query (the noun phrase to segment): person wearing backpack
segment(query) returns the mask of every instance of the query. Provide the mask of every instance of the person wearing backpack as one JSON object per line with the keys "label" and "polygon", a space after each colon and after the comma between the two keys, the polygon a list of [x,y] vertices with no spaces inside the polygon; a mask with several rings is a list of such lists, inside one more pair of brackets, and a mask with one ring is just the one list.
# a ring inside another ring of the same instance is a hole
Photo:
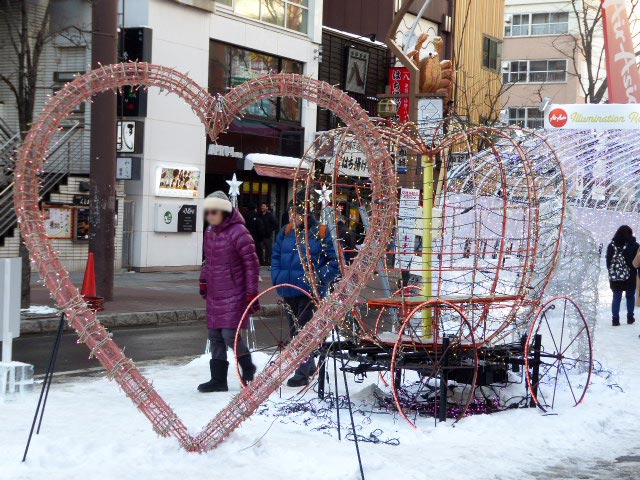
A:
{"label": "person wearing backpack", "polygon": [[620,326],[620,310],[623,292],[626,300],[627,314],[627,323],[632,325],[635,321],[634,314],[636,285],[638,272],[634,265],[634,261],[640,247],[631,229],[627,224],[619,227],[607,248],[606,257],[606,264],[609,276],[610,283],[610,287],[613,293],[612,310],[612,326]]}
{"label": "person wearing backpack", "polygon": [[[319,224],[312,215],[308,215],[308,235],[304,223],[305,210],[303,206],[289,202],[288,209],[290,223],[284,226],[277,235],[272,254],[271,265],[271,275],[274,286],[290,284],[312,294],[312,289],[304,269],[297,243],[296,230],[302,242],[308,236],[308,245],[303,245],[301,249],[304,255],[308,250],[318,282],[318,292],[321,298],[328,293],[330,285],[341,272],[331,237],[326,227]],[[287,306],[291,338],[312,318],[315,311],[315,304],[309,296],[297,289],[284,286],[276,290],[282,296]],[[287,383],[288,387],[299,387],[307,385],[316,369],[314,358],[312,356],[299,366]]]}

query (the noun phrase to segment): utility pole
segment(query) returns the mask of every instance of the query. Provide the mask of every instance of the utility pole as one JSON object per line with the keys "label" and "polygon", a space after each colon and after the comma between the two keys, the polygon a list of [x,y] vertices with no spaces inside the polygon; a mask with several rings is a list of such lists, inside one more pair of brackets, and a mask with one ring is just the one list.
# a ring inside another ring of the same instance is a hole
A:
{"label": "utility pole", "polygon": [[[114,279],[116,194],[115,185],[116,163],[116,96],[111,90],[96,95],[91,106],[90,185],[90,217],[89,250],[95,255],[96,283],[97,294],[107,300],[112,300]],[[93,0],[92,5],[92,69],[117,62],[117,46],[118,0]]]}

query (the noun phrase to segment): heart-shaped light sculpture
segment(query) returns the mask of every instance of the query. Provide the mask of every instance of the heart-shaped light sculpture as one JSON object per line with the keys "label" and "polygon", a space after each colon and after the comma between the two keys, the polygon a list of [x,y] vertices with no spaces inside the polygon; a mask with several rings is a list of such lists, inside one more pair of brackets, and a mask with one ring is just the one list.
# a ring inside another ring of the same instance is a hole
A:
{"label": "heart-shaped light sculpture", "polygon": [[[350,311],[362,286],[371,275],[391,236],[397,206],[395,174],[391,158],[382,139],[367,114],[356,101],[340,90],[324,82],[293,74],[270,75],[247,82],[231,90],[227,95],[214,97],[185,75],[166,67],[142,63],[126,63],[105,66],[82,75],[64,87],[49,101],[29,132],[19,152],[15,173],[15,206],[22,235],[43,280],[79,338],[104,367],[109,378],[114,380],[150,421],[158,435],[175,437],[187,451],[201,452],[213,449],[274,392],[299,364],[311,354],[326,337],[336,323]],[[70,279],[46,235],[43,217],[39,207],[39,177],[48,148],[61,124],[79,103],[90,100],[93,95],[109,90],[115,91],[126,85],[158,88],[181,97],[203,122],[210,138],[214,140],[244,108],[261,99],[277,97],[288,97],[307,100],[332,111],[344,122],[358,140],[369,162],[372,187],[372,210],[371,225],[358,257],[330,296],[323,301],[313,318],[290,343],[287,349],[249,385],[245,388],[195,436],[190,435],[184,424],[117,344],[85,303]]]}

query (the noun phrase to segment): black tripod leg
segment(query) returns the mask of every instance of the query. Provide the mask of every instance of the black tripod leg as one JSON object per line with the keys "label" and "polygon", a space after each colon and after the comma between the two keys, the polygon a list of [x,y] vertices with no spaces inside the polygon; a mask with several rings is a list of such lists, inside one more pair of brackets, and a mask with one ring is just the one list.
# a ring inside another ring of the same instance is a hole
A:
{"label": "black tripod leg", "polygon": [[[337,426],[338,432],[338,439],[341,440],[341,435],[340,412],[339,398],[338,387],[338,379],[336,353],[335,351],[333,356],[334,374],[335,395],[336,403]],[[333,330],[332,332],[332,343],[336,344],[335,343],[335,335]]]}
{"label": "black tripod leg", "polygon": [[[359,446],[358,436],[356,431],[352,408],[345,369],[344,357],[341,356],[341,364],[346,396],[347,403],[350,417],[351,428],[354,436],[354,440],[360,472],[362,480],[365,480],[363,466]],[[339,343],[340,339],[339,335],[336,330],[336,333]]]}
{"label": "black tripod leg", "polygon": [[[32,423],[28,439],[23,456],[22,462],[25,462],[39,414],[41,413],[40,409],[43,404],[43,399],[46,404],[46,397],[48,393],[51,380],[62,335],[65,317],[62,313],[52,352],[44,379],[37,406]],[[40,416],[40,423],[38,426],[38,434],[40,429],[40,425],[42,421],[42,416]],[[44,405],[41,412],[44,412]]]}
{"label": "black tripod leg", "polygon": [[40,412],[40,417],[37,429],[35,434],[39,434],[48,398],[49,391],[51,386],[53,373],[54,373],[58,354],[61,342],[62,335],[64,327],[64,312],[61,316],[61,321],[58,330],[56,340],[54,344],[54,350],[52,353],[52,359],[49,375],[49,380],[47,383],[44,399],[42,404],[42,408]]}

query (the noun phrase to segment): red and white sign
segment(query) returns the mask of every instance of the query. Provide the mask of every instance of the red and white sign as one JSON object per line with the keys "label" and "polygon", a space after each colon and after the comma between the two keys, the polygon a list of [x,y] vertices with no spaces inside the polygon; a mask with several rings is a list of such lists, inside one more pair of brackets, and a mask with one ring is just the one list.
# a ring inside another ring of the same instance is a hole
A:
{"label": "red and white sign", "polygon": [[636,61],[636,55],[634,51],[626,4],[626,0],[602,0],[604,37],[605,45],[609,103],[630,104],[640,103],[640,75]]}
{"label": "red and white sign", "polygon": [[545,129],[550,130],[566,129],[571,130],[591,130],[640,129],[640,105],[634,104],[568,104],[562,105],[552,104],[545,111],[544,123]]}
{"label": "red and white sign", "polygon": [[[390,93],[393,94],[404,94],[408,95],[410,90],[410,83],[411,75],[409,71],[406,67],[391,67],[389,71]],[[398,109],[397,113],[401,122],[405,122],[409,120],[410,108],[409,98],[400,98],[398,104]]]}
{"label": "red and white sign", "polygon": [[560,128],[564,127],[567,123],[568,119],[568,115],[565,109],[559,107],[555,108],[549,112],[548,118],[550,125],[554,128]]}

